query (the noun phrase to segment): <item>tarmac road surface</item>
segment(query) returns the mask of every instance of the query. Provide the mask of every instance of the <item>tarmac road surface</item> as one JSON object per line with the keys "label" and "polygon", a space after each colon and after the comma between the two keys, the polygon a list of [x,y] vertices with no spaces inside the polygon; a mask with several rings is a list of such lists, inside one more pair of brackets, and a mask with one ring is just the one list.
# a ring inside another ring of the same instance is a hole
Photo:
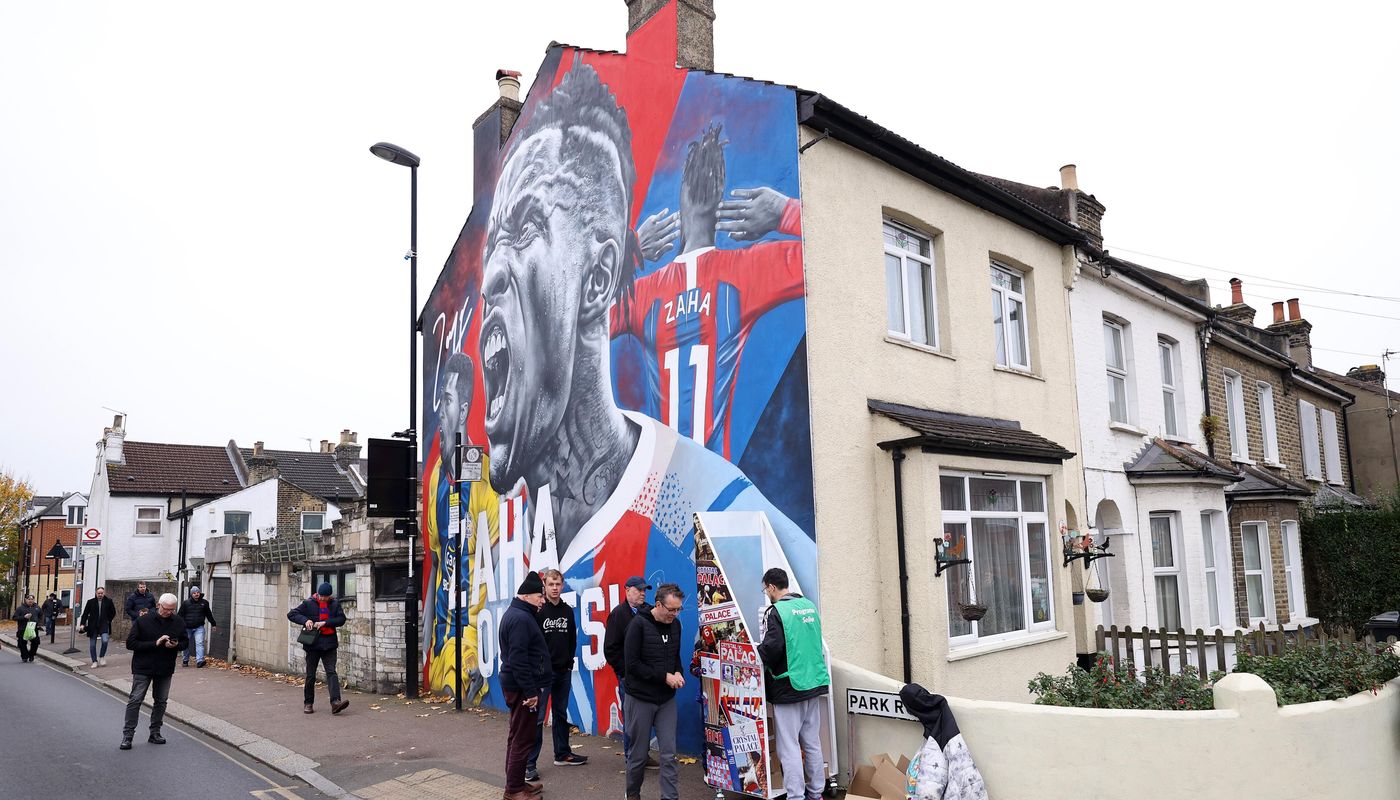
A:
{"label": "tarmac road surface", "polygon": [[[168,743],[162,746],[147,743],[149,717],[143,708],[131,751],[119,751],[126,700],[42,660],[22,664],[15,649],[7,645],[0,653],[0,772],[0,796],[17,799],[58,800],[198,797],[202,800],[264,798],[320,798],[324,795],[291,778],[276,772],[245,755],[166,718],[162,733]],[[179,700],[177,689],[170,700]]]}

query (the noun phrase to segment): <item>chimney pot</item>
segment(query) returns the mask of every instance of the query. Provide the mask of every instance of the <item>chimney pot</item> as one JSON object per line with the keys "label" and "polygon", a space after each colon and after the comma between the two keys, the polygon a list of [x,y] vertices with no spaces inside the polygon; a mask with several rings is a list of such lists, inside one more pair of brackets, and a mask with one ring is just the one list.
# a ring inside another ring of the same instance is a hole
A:
{"label": "chimney pot", "polygon": [[497,71],[496,78],[501,97],[516,102],[520,102],[521,83],[520,78],[521,72],[502,69]]}
{"label": "chimney pot", "polygon": [[1287,301],[1290,320],[1297,320],[1302,319],[1299,306],[1299,298],[1292,298]]}
{"label": "chimney pot", "polygon": [[1076,164],[1067,164],[1060,167],[1060,172],[1061,188],[1069,190],[1078,190],[1079,186],[1077,180]]}
{"label": "chimney pot", "polygon": [[120,414],[114,415],[114,419],[112,428],[115,430],[123,430],[124,416]]}
{"label": "chimney pot", "polygon": [[264,442],[260,441],[255,441],[253,449],[253,456],[260,456],[263,454],[264,446]]}
{"label": "chimney pot", "polygon": [[1285,321],[1284,310],[1284,304],[1281,300],[1272,304],[1273,312],[1273,323],[1278,324]]}
{"label": "chimney pot", "polygon": [[331,449],[329,444],[329,440],[321,440],[320,445],[320,452],[325,453],[330,452]]}
{"label": "chimney pot", "polygon": [[1232,304],[1243,304],[1242,287],[1242,280],[1232,277],[1229,281],[1231,289],[1231,300]]}
{"label": "chimney pot", "polygon": [[347,444],[349,441],[349,437],[350,433],[349,429],[343,429],[340,435],[339,444]]}

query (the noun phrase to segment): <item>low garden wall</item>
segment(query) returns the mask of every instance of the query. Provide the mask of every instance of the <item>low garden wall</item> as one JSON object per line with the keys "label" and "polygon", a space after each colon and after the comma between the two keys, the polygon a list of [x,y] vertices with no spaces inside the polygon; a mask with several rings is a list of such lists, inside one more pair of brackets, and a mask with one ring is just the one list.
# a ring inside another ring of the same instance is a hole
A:
{"label": "low garden wall", "polygon": [[[1226,676],[1214,686],[1215,711],[1138,711],[1070,708],[947,698],[993,800],[1078,800],[1102,797],[1188,797],[1199,800],[1338,798],[1388,800],[1400,797],[1400,677],[1373,694],[1364,693],[1344,699],[1278,707],[1273,690],[1257,675],[1239,673]],[[913,755],[923,741],[918,722],[847,713],[848,688],[897,693],[901,682],[840,662],[832,662],[838,738],[843,784],[853,763],[860,764],[881,753]]]}

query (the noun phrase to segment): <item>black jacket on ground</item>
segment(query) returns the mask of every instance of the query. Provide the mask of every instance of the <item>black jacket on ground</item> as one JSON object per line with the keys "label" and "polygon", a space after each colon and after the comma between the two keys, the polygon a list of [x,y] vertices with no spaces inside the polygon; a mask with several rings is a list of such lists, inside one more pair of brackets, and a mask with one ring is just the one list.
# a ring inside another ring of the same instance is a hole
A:
{"label": "black jacket on ground", "polygon": [[634,613],[624,598],[609,614],[605,625],[604,654],[606,662],[612,669],[620,682],[625,676],[624,649],[627,630],[635,617],[650,611],[650,604],[643,602]]}
{"label": "black jacket on ground", "polygon": [[523,692],[529,695],[538,693],[550,684],[552,674],[549,664],[550,659],[544,636],[536,616],[536,608],[517,597],[513,599],[499,622],[500,684],[503,691]]}
{"label": "black jacket on ground", "polygon": [[[766,695],[769,703],[780,704],[796,703],[828,694],[829,686],[825,685],[802,691],[795,690],[787,677],[775,677],[788,671],[788,665],[785,634],[777,608],[774,603],[764,610],[765,624],[764,635],[757,650],[767,672],[765,676]],[[783,597],[803,597],[794,592]]]}
{"label": "black jacket on ground", "polygon": [[103,597],[100,601],[95,597],[86,601],[79,623],[88,637],[95,638],[103,633],[111,634],[111,627],[116,615],[115,605],[111,597]]}
{"label": "black jacket on ground", "polygon": [[203,627],[206,620],[212,624],[217,624],[207,599],[201,596],[198,600],[191,598],[184,600],[176,613],[185,621],[187,630],[192,630]]}
{"label": "black jacket on ground", "polygon": [[156,598],[149,590],[143,594],[135,591],[127,596],[124,606],[124,611],[128,618],[134,621],[140,617],[140,612],[143,608],[153,612],[156,607]]}
{"label": "black jacket on ground", "polygon": [[578,626],[573,607],[562,600],[557,605],[547,601],[536,615],[545,639],[551,667],[554,673],[561,674],[574,670],[578,638]]}
{"label": "black jacket on ground", "polygon": [[22,636],[24,629],[29,622],[34,622],[37,628],[42,629],[44,622],[43,613],[41,608],[38,604],[30,605],[20,604],[14,613],[13,618],[17,623],[17,634]]}
{"label": "black jacket on ground", "polygon": [[[178,615],[173,614],[168,618],[162,617],[158,611],[149,613],[133,622],[126,643],[128,650],[132,651],[132,675],[161,676],[173,675],[177,657],[184,651],[189,641],[184,622]],[[156,646],[161,636],[168,636],[177,642],[177,647]]]}
{"label": "black jacket on ground", "polygon": [[[312,596],[288,613],[288,620],[302,627],[308,620],[318,622],[319,626],[317,638],[312,645],[302,645],[307,651],[312,649],[324,651],[338,649],[338,636],[335,629],[346,624],[346,619],[339,600],[331,597],[328,602],[328,619],[324,622],[320,622],[320,605],[317,596]],[[325,633],[324,628],[330,628],[332,633]]]}
{"label": "black jacket on ground", "polygon": [[674,698],[676,690],[666,684],[667,673],[682,673],[680,654],[681,625],[678,620],[667,623],[658,622],[648,609],[646,613],[639,613],[627,629],[624,647],[624,662],[626,671],[625,694],[650,703],[663,704]]}

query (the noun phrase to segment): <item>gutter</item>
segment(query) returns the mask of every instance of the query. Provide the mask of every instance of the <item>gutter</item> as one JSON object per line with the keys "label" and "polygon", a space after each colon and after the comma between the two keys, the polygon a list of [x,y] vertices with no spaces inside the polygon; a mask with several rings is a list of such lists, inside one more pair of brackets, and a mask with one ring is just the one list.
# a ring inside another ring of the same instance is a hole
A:
{"label": "gutter", "polygon": [[902,448],[895,447],[891,452],[894,480],[897,550],[899,578],[901,635],[902,639],[902,674],[905,685],[911,683],[911,621],[908,593],[908,579],[905,540],[904,505],[902,479],[902,463],[906,457]]}

